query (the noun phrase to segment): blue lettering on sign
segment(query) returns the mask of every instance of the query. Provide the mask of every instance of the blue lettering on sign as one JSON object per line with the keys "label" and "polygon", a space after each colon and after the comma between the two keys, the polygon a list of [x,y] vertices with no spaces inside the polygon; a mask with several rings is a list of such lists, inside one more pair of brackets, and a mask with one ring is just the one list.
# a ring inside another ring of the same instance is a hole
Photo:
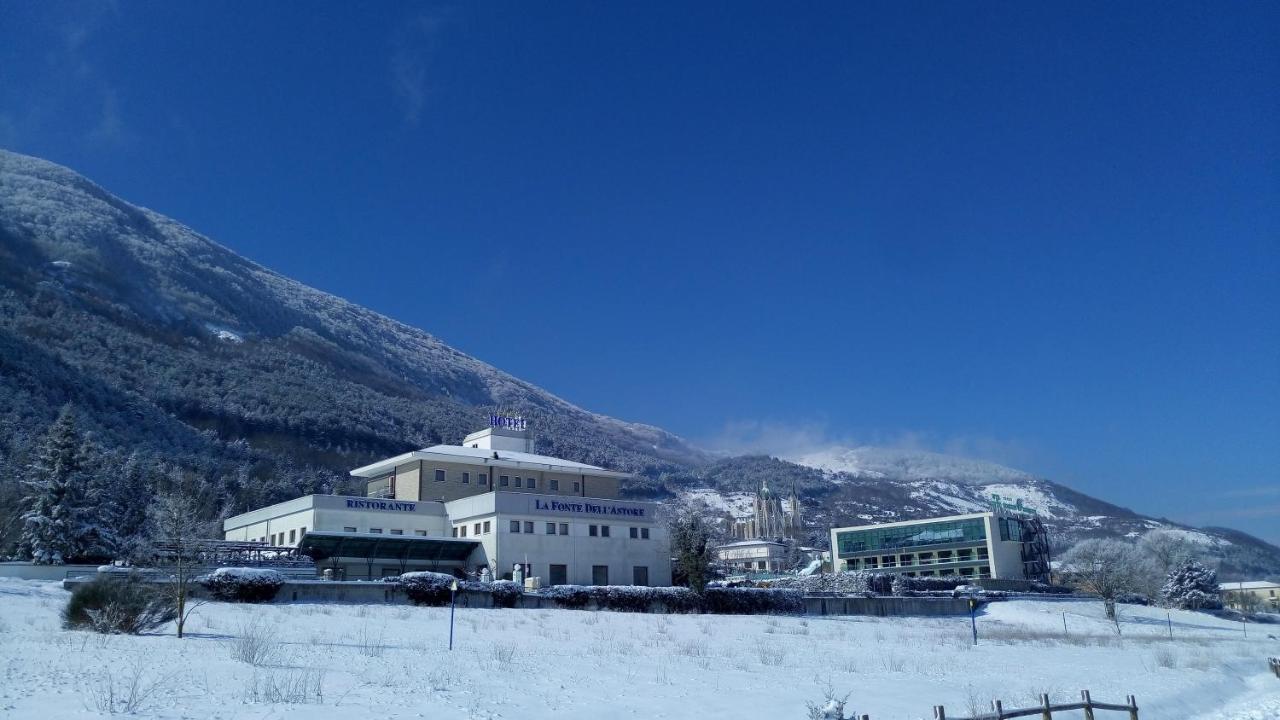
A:
{"label": "blue lettering on sign", "polygon": [[490,414],[490,425],[494,428],[502,428],[520,431],[524,431],[528,429],[528,421],[522,417],[497,414]]}
{"label": "blue lettering on sign", "polygon": [[361,499],[347,498],[346,503],[347,508],[412,512],[416,509],[416,503],[401,501],[369,499],[370,500]]}
{"label": "blue lettering on sign", "polygon": [[565,502],[554,500],[546,501],[534,498],[534,509],[553,512],[567,512],[587,514],[624,516],[637,517],[645,517],[645,509],[614,505],[583,502]]}

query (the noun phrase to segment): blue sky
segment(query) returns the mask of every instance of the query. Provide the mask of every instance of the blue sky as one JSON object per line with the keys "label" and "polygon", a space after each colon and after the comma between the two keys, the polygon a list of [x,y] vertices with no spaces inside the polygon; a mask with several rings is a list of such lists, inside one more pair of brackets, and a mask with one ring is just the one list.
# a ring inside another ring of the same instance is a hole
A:
{"label": "blue sky", "polygon": [[72,166],[128,200],[156,209],[281,272],[428,330],[457,347],[593,410],[665,427],[707,445],[788,450],[798,431],[824,442],[918,446],[1003,461],[1135,509],[1193,523],[1231,525],[1280,541],[1280,4],[833,3],[796,9],[775,3],[410,4],[220,3],[0,3],[0,145]]}

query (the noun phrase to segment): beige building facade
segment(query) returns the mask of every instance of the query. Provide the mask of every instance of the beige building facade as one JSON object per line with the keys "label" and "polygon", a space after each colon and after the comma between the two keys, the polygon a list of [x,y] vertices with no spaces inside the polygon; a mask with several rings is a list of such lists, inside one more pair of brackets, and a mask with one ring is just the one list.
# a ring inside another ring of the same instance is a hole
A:
{"label": "beige building facade", "polygon": [[236,516],[223,522],[226,540],[254,541],[306,553],[317,559],[317,570],[335,578],[374,579],[417,569],[511,579],[518,564],[524,578],[538,578],[533,584],[670,585],[671,579],[669,540],[659,503],[620,500],[620,482],[627,474],[529,452],[528,433],[495,427],[471,434],[462,446],[433,446],[352,470],[352,475],[366,480],[366,497],[310,495]]}
{"label": "beige building facade", "polygon": [[1269,581],[1243,581],[1223,583],[1218,586],[1222,596],[1223,602],[1230,607],[1238,609],[1249,608],[1255,608],[1271,612],[1280,612],[1280,583]]}

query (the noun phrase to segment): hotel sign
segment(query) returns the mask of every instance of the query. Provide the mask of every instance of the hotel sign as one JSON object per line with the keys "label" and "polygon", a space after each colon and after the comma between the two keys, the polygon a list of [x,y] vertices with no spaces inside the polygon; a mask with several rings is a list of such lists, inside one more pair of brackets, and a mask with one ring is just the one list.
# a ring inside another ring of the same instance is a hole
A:
{"label": "hotel sign", "polygon": [[513,416],[501,414],[490,414],[490,426],[493,428],[499,428],[520,431],[524,431],[528,429],[528,421],[520,416]]}
{"label": "hotel sign", "polygon": [[538,511],[562,513],[571,513],[591,515],[633,517],[643,518],[647,516],[645,508],[633,507],[595,501],[564,501],[535,498],[533,502],[533,509]]}

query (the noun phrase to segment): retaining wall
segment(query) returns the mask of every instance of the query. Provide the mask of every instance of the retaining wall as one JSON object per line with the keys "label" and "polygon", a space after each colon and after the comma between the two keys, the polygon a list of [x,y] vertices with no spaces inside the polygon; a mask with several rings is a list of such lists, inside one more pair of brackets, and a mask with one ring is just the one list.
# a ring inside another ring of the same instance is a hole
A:
{"label": "retaining wall", "polygon": [[899,597],[804,597],[806,615],[859,615],[884,617],[895,616],[948,616],[967,615],[970,611],[969,600],[962,598]]}
{"label": "retaining wall", "polygon": [[30,562],[20,561],[6,561],[0,563],[0,577],[12,577],[22,579],[52,581],[83,575],[93,576],[97,572],[99,565],[38,565]]}

